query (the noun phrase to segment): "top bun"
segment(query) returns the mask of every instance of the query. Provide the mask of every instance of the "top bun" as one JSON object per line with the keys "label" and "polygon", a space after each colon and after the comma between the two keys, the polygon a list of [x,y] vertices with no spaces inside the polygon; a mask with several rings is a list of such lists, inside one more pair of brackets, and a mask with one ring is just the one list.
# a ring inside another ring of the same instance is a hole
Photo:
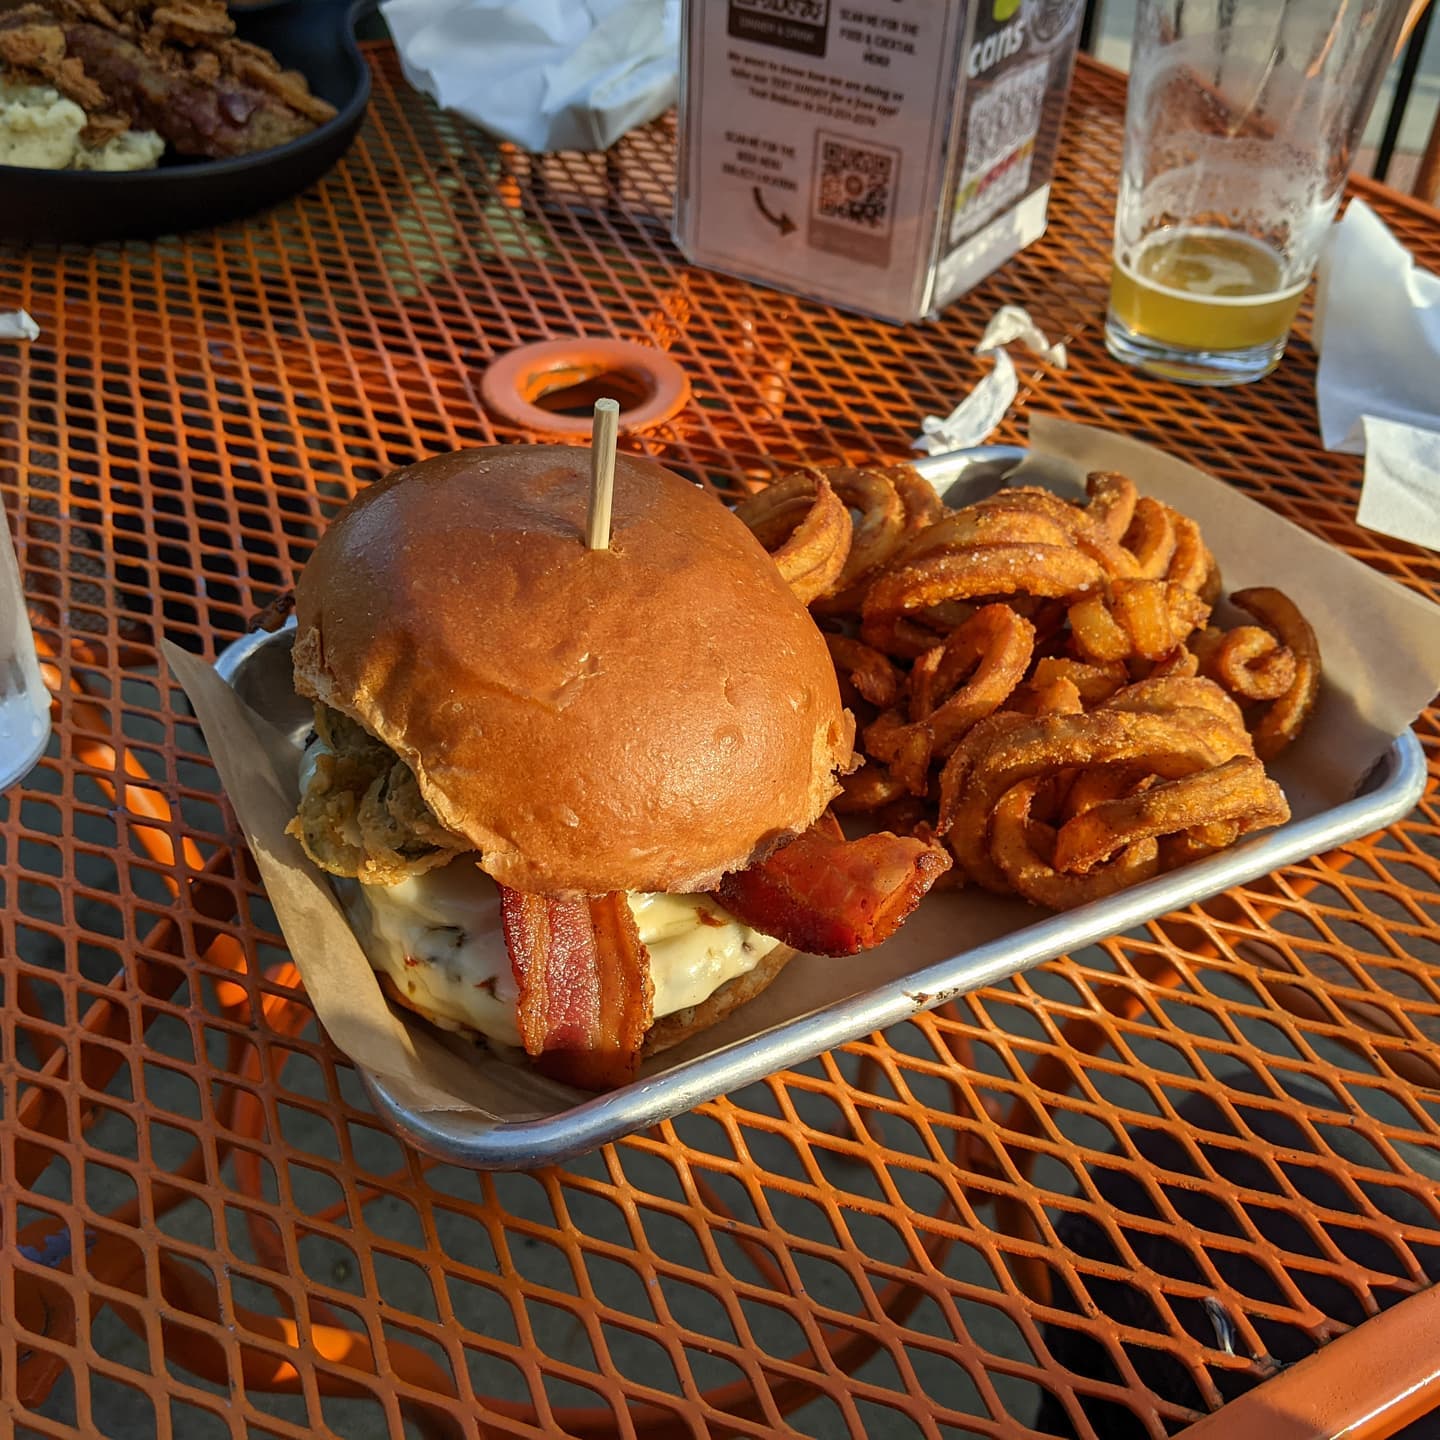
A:
{"label": "top bun", "polygon": [[853,734],[823,637],[745,525],[703,491],[651,461],[617,455],[610,551],[585,548],[589,450],[526,444],[456,452],[399,471],[359,495],[325,532],[297,585],[296,689],[352,717],[406,760],[437,819],[479,849],[481,867],[503,885],[540,894],[704,890],[812,823],[838,790],[833,773],[850,762]]}

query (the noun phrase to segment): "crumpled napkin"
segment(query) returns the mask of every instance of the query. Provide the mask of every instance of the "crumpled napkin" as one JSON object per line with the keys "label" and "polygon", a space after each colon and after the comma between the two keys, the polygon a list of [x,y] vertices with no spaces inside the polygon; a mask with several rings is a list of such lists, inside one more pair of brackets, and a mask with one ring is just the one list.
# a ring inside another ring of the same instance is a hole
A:
{"label": "crumpled napkin", "polygon": [[382,0],[382,7],[409,83],[493,134],[533,152],[606,149],[630,129],[661,114],[676,101],[679,56],[679,0],[484,0]]}
{"label": "crumpled napkin", "polygon": [[37,339],[41,333],[40,328],[31,316],[24,310],[0,313],[0,339],[20,339],[30,341]]}
{"label": "crumpled napkin", "polygon": [[1018,395],[1018,380],[1012,358],[1003,347],[1017,340],[1034,355],[1063,370],[1069,364],[1064,342],[1051,343],[1023,306],[1006,304],[993,315],[974,351],[978,355],[993,353],[996,361],[990,373],[945,417],[925,416],[922,421],[922,432],[911,445],[932,455],[981,445],[1003,419]]}
{"label": "crumpled napkin", "polygon": [[1412,256],[1363,200],[1356,198],[1334,229],[1318,273],[1313,343],[1322,354],[1315,387],[1322,442],[1328,450],[1366,455],[1364,484],[1357,519],[1365,528],[1440,550],[1440,277],[1418,268]]}

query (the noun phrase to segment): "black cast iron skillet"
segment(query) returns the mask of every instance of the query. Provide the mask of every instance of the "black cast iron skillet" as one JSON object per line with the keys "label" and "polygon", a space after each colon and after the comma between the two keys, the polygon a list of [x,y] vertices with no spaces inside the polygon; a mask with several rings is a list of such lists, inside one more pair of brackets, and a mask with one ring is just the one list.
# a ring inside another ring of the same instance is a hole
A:
{"label": "black cast iron skillet", "polygon": [[374,6],[375,0],[276,0],[232,11],[239,37],[270,50],[285,68],[298,70],[307,78],[313,92],[336,106],[337,116],[309,133],[280,147],[237,158],[193,161],[167,157],[155,169],[125,173],[59,172],[0,165],[0,240],[19,242],[89,242],[151,236],[209,226],[250,214],[303,190],[325,173],[352,143],[370,95],[370,73],[355,40],[355,23]]}

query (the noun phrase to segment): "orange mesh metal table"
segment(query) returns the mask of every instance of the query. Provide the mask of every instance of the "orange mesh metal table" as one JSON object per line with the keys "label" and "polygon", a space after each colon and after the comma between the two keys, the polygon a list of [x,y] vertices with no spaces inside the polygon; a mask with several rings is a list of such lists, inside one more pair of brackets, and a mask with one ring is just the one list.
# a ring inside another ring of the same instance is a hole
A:
{"label": "orange mesh metal table", "polygon": [[[1100,338],[1123,87],[1093,65],[1080,68],[1048,236],[931,326],[891,329],[683,266],[667,240],[673,132],[657,124],[600,157],[527,158],[492,146],[408,92],[387,49],[372,49],[377,98],[361,144],[318,190],[251,223],[175,242],[0,257],[0,297],[37,315],[44,338],[0,357],[0,467],[57,706],[56,737],[41,768],[3,800],[3,1122],[0,1126],[0,1408],[16,1433],[211,1436],[691,1435],[1148,1436],[1387,1434],[1436,1404],[1440,1257],[1440,820],[1433,797],[1392,829],[785,1073],[558,1171],[488,1177],[429,1163],[394,1142],[370,1113],[355,1075],[318,1034],[181,695],[156,668],[159,636],[213,656],[294,576],[330,514],[361,485],[425,452],[520,436],[487,419],[476,396],[485,363],[522,342],[579,333],[645,341],[670,352],[694,387],[689,406],[639,442],[674,468],[728,488],[796,461],[904,455],[919,415],[946,406],[979,376],[971,348],[998,303],[1020,300],[1071,347],[1069,371],[1026,365],[1020,412],[999,439],[1018,439],[1031,406],[1118,428],[1179,452],[1410,586],[1440,598],[1440,558],[1355,527],[1360,462],[1318,451],[1305,330],[1275,377],[1230,393],[1158,385],[1109,361]],[[1370,187],[1364,193],[1424,263],[1440,267],[1440,214]],[[1417,727],[1433,758],[1440,712]]]}

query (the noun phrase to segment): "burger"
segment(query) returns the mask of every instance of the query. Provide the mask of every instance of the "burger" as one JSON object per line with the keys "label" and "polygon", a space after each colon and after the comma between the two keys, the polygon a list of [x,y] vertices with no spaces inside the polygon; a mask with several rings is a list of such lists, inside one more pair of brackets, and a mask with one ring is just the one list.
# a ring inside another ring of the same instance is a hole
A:
{"label": "burger", "polygon": [[950,862],[939,847],[889,834],[846,841],[826,810],[853,758],[853,730],[823,638],[760,544],[725,507],[694,485],[646,459],[617,456],[610,549],[586,548],[589,450],[533,445],[459,451],[406,468],[363,492],[330,525],[305,568],[296,592],[295,687],[316,706],[293,830],[313,862],[337,878],[358,935],[388,997],[438,1026],[469,1033],[581,1088],[606,1089],[630,1080],[643,1057],[679,1042],[761,992],[796,952],[851,954],[888,936]]}

